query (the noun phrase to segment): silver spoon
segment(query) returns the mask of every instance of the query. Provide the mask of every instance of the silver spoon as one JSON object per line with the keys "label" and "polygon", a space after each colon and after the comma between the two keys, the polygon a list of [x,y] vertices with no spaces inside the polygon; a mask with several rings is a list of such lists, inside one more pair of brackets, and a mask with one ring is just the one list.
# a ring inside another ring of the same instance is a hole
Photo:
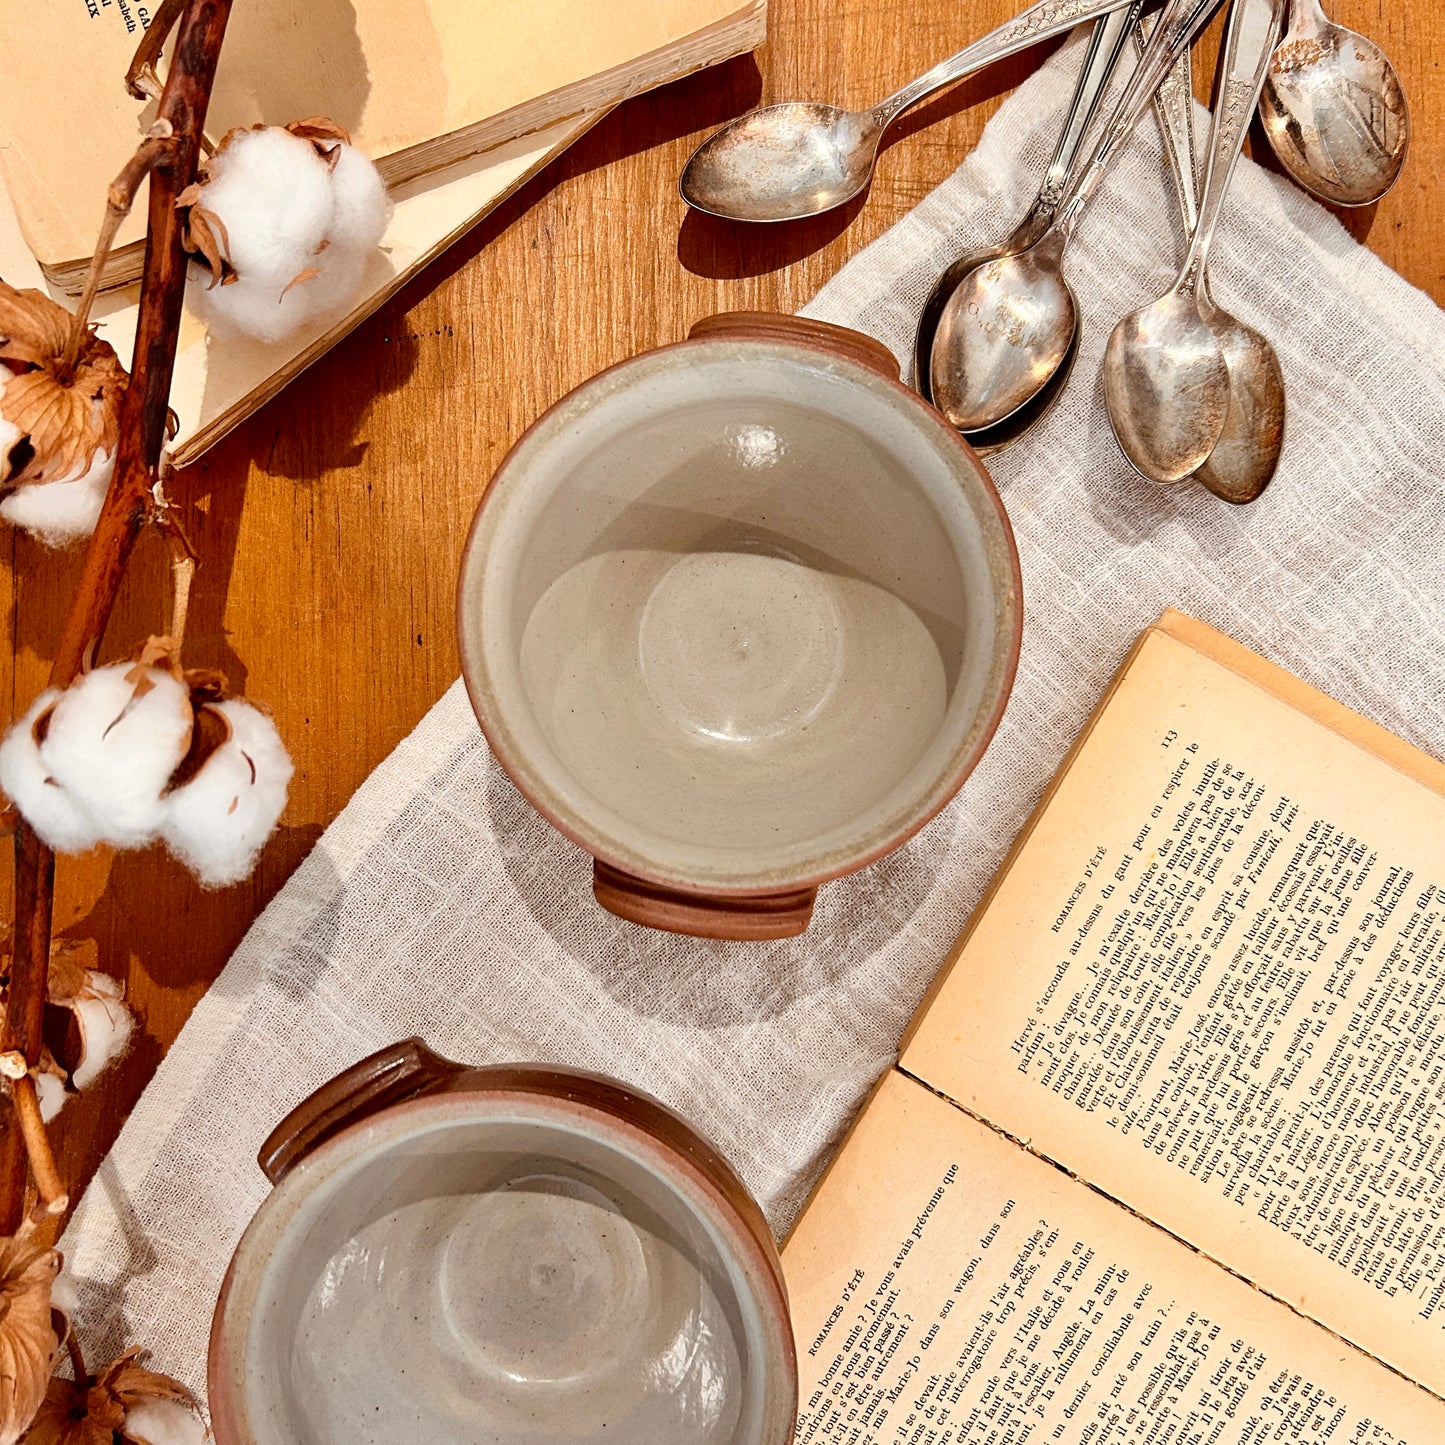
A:
{"label": "silver spoon", "polygon": [[1131,0],[1038,0],[1030,8],[950,58],[937,65],[867,111],[851,111],[818,102],[789,101],[754,110],[725,125],[699,146],[687,163],[678,182],[682,198],[695,209],[727,219],[758,222],[791,220],[819,214],[844,203],[864,189],[870,180],[883,134],[900,114],[935,92],[1038,42],[1129,4]]}
{"label": "silver spoon", "polygon": [[1397,72],[1382,50],[1366,37],[1328,21],[1317,0],[1294,0],[1289,31],[1274,57],[1260,107],[1266,135],[1279,159],[1296,183],[1324,200],[1343,206],[1363,206],[1380,199],[1394,184],[1404,163],[1411,133],[1408,108]]}
{"label": "silver spoon", "polygon": [[1081,217],[1173,63],[1205,23],[1219,0],[1169,0],[1140,62],[1086,164],[1071,178],[1052,223],[1035,243],[1017,254],[991,260],[961,278],[939,317],[930,358],[933,401],[951,423],[965,434],[996,427],[1041,394],[1074,348],[1078,326],[1077,303],[1061,271],[1065,249]]}
{"label": "silver spoon", "polygon": [[[1283,443],[1285,415],[1285,386],[1278,358],[1267,338],[1216,306],[1208,318],[1229,370],[1229,401],[1223,433],[1209,457],[1194,474],[1194,478],[1220,498],[1242,505],[1259,497],[1274,475]],[[1197,227],[1197,182],[1193,123],[1194,107],[1191,56],[1185,50],[1156,96],[1155,106],[1188,237]],[[1214,305],[1207,267],[1200,277],[1205,302]],[[1148,33],[1148,21],[1141,21],[1137,37],[1141,46]]]}
{"label": "silver spoon", "polygon": [[[1001,244],[959,256],[943,270],[923,306],[915,335],[913,380],[915,387],[926,400],[932,401],[931,354],[937,323],[950,294],[964,275],[990,260],[1021,251],[1037,241],[1052,220],[1069,179],[1083,139],[1138,16],[1144,0],[1133,0],[1125,7],[1096,21],[1057,145],[1037,195],[1025,216]],[[1001,444],[994,438],[993,450]]]}
{"label": "silver spoon", "polygon": [[1222,436],[1230,405],[1230,371],[1210,318],[1217,312],[1203,283],[1209,249],[1283,21],[1286,0],[1233,0],[1222,60],[1222,70],[1210,140],[1210,153],[1197,225],[1177,281],[1161,299],[1123,318],[1113,330],[1105,353],[1103,378],[1106,406],[1119,444],[1134,467],[1146,478],[1161,483],[1185,480],[1207,461]]}

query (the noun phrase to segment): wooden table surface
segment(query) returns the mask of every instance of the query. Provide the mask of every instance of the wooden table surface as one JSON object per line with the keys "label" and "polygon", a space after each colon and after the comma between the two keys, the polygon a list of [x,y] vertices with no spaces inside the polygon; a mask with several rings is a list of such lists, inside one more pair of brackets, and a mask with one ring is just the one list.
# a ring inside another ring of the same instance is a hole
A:
{"label": "wooden table surface", "polygon": [[[68,1105],[57,1128],[63,1171],[78,1193],[188,1014],[251,923],[359,785],[458,675],[452,587],[467,526],[491,473],[517,434],[556,398],[606,365],[682,335],[698,317],[730,307],[794,311],[861,248],[898,220],[961,162],[1002,100],[1051,50],[1032,50],[929,102],[892,132],[868,197],[822,219],[778,228],[744,228],[684,213],[674,182],[692,147],[718,123],[760,102],[804,96],[865,105],[1009,16],[1022,0],[772,0],[768,44],[756,53],[624,105],[177,482],[201,559],[186,650],[191,666],[215,666],[272,709],[297,764],[288,809],[250,882],[207,894],[159,850],[59,862],[57,933],[92,942],[101,967],[125,979],[142,1024],[136,1047],[98,1091]],[[1405,277],[1445,304],[1445,9],[1434,0],[1331,0],[1332,17],[1372,35],[1396,61],[1413,108],[1414,146],[1399,186],[1377,206],[1341,215],[1349,229]],[[13,716],[43,687],[80,553],[56,558],[12,533],[7,575],[13,638],[8,688]],[[158,545],[143,545],[108,637],[116,656],[164,623],[165,565]],[[1195,56],[1202,94],[1207,94],[1221,25],[1217,19]],[[1272,160],[1256,126],[1252,153]]]}

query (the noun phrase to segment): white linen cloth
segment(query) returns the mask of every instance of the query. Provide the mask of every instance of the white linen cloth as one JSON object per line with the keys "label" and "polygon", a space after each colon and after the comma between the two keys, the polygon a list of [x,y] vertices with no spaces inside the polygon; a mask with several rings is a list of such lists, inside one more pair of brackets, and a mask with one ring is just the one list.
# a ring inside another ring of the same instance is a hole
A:
{"label": "white linen cloth", "polygon": [[[1034,434],[990,462],[1019,539],[1027,619],[1021,664],[1007,716],[987,756],[956,802],[900,853],[822,890],[812,928],[799,940],[746,946],[693,941],[625,925],[594,906],[588,859],[537,817],[490,758],[458,683],[363,786],[252,929],[181,1033],[81,1203],[64,1240],[90,1356],[126,1341],[148,1345],[156,1366],[201,1389],[211,1308],[230,1252],[268,1189],[253,1156],[268,1130],[308,1092],[368,1052],[415,1032],[460,1061],[551,1060],[613,1073],[666,1099],[715,1140],[784,1230],[872,1080],[893,1060],[897,1038],[1019,827],[1134,636],[1171,603],[1204,618],[1429,751],[1445,752],[1445,316],[1288,183],[1243,162],[1214,255],[1216,299],[1270,336],[1280,354],[1289,392],[1288,439],[1277,480],[1257,505],[1235,509],[1193,486],[1162,492],[1137,479],[1117,451],[1098,386],[1101,352],[1115,318],[1166,289],[1181,253],[1178,221],[1152,121],[1147,120],[1081,229],[1067,265],[1086,327],[1076,372],[1062,401]],[[805,313],[867,330],[908,358],[916,313],[936,274],[958,251],[1004,236],[1031,199],[1053,143],[1081,52],[1071,44],[1007,101],[962,169],[824,288]]]}

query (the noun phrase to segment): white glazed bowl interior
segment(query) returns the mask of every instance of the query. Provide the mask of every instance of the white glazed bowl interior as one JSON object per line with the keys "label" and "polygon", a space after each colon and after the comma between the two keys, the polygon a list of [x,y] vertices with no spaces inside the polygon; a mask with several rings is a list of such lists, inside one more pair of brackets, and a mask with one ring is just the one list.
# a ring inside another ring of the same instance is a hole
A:
{"label": "white glazed bowl interior", "polygon": [[475,706],[498,757],[540,810],[596,856],[646,877],[737,892],[764,891],[834,876],[892,848],[946,802],[996,722],[1010,679],[1019,621],[1011,536],[976,466],[940,420],[866,366],[784,342],[713,338],[647,354],[593,379],[549,411],[507,457],[480,511],[463,569],[459,609],[465,671]]}
{"label": "white glazed bowl interior", "polygon": [[243,1418],[253,1445],[395,1445],[399,1442],[599,1445],[749,1445],[771,1436],[763,1420],[776,1415],[778,1382],[768,1380],[765,1329],[747,1266],[712,1219],[645,1153],[520,1105],[482,1120],[466,1098],[401,1107],[374,1125],[353,1129],[293,1170],[258,1213],[238,1252],[222,1320],[233,1330]]}

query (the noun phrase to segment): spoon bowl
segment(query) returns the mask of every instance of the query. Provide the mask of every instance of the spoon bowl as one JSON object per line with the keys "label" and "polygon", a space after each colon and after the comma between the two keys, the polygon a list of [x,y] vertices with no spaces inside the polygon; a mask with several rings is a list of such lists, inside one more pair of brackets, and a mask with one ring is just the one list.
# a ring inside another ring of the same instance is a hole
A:
{"label": "spoon bowl", "polygon": [[934,403],[950,423],[965,433],[998,426],[1033,399],[1058,371],[1074,342],[1077,329],[1077,303],[1061,269],[1062,237],[1055,232],[1018,253],[990,259],[961,276],[941,311],[933,339],[930,365]]}
{"label": "spoon bowl", "polygon": [[1012,445],[1043,419],[1056,403],[1066,388],[1079,352],[1080,329],[1076,328],[1069,350],[1057,369],[1037,395],[1001,422],[987,427],[963,433],[964,438],[980,456],[989,456]]}
{"label": "spoon bowl", "polygon": [[1284,441],[1286,396],[1283,374],[1275,350],[1261,333],[1216,308],[1208,318],[1229,372],[1229,400],[1223,429],[1213,451],[1195,474],[1199,482],[1222,500],[1243,505],[1258,499],[1274,476]]}
{"label": "spoon bowl", "polygon": [[1409,110],[1397,72],[1383,51],[1366,36],[1327,21],[1316,0],[1295,0],[1290,30],[1274,54],[1260,103],[1260,113],[1270,145],[1289,174],[1301,187],[1327,201],[1345,207],[1365,206],[1378,200],[1396,183],[1408,151],[1410,128]]}
{"label": "spoon bowl", "polygon": [[966,434],[1003,425],[1044,391],[1076,343],[1080,312],[1062,269],[1065,250],[1081,217],[1168,72],[1205,23],[1218,0],[1169,0],[1139,63],[1085,164],[1072,173],[1046,230],[1038,240],[1020,252],[991,260],[962,276],[940,312],[930,354],[933,400],[949,421]]}
{"label": "spoon bowl", "polygon": [[818,102],[784,102],[750,112],[717,132],[700,146],[687,163],[679,182],[684,197],[696,210],[729,219],[756,222],[787,221],[819,214],[847,202],[865,188],[870,179],[883,129],[873,111],[851,111]]}
{"label": "spoon bowl", "polygon": [[[925,301],[915,333],[913,360],[913,385],[927,401],[933,402],[932,355],[938,324],[951,295],[964,278],[986,263],[1024,251],[1041,239],[1053,219],[1072,174],[1082,141],[1142,8],[1142,0],[1131,0],[1131,4],[1096,21],[1054,154],[1032,205],[1013,231],[1002,243],[959,256],[944,269]],[[1041,409],[1029,408],[1034,421],[1052,404],[1053,396]],[[1007,440],[985,442],[991,451],[1008,444]],[[987,429],[991,437],[1005,435],[996,425]],[[980,431],[967,435],[977,450]],[[1012,428],[1009,440],[1022,436],[1022,430]]]}
{"label": "spoon bowl", "polygon": [[1177,290],[1123,318],[1112,333],[1104,357],[1103,384],[1110,420],[1126,457],[1145,478],[1168,484],[1189,478],[1210,456],[1223,432],[1230,401],[1230,372],[1215,332],[1202,315],[1195,295]]}

